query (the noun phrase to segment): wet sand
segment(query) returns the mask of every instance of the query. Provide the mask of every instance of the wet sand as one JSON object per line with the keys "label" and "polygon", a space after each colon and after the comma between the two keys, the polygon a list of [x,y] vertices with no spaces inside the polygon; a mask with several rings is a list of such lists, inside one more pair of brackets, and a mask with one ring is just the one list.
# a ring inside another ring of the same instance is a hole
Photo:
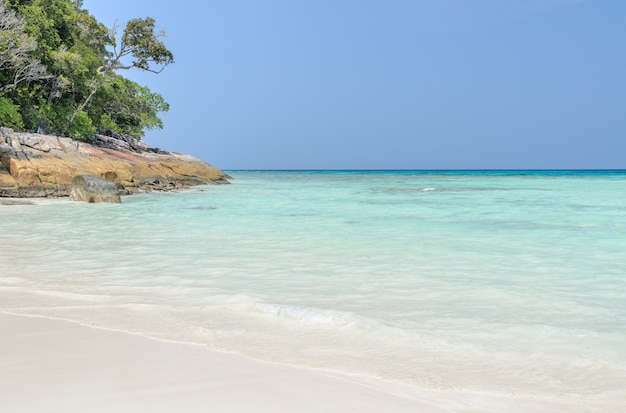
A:
{"label": "wet sand", "polygon": [[232,354],[212,351],[201,345],[167,342],[126,333],[93,328],[65,321],[0,313],[0,410],[15,412],[169,412],[173,411],[196,412],[411,412],[550,412],[571,411],[571,405],[521,398],[459,392],[424,390],[370,378],[261,362]]}

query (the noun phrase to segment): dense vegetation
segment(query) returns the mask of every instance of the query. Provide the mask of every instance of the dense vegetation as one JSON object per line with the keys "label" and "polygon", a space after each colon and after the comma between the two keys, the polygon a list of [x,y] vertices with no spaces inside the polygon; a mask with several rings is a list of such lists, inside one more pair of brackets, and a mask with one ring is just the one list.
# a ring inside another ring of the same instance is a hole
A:
{"label": "dense vegetation", "polygon": [[107,28],[82,8],[82,0],[0,0],[0,125],[19,130],[37,130],[89,141],[97,128],[108,129],[140,139],[146,129],[161,128],[163,123],[157,114],[170,109],[162,96],[122,76],[118,72],[132,68],[159,73],[164,67],[173,62],[173,56],[160,39],[165,33],[156,30],[154,19],[149,17],[130,20],[120,33],[121,27]]}

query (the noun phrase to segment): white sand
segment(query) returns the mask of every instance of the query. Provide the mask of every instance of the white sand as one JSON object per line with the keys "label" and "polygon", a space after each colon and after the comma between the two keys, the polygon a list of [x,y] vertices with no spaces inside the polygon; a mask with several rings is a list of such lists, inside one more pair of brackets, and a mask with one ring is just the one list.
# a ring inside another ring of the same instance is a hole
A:
{"label": "white sand", "polygon": [[182,412],[290,412],[465,412],[557,412],[590,411],[581,406],[554,400],[550,402],[530,399],[458,392],[442,392],[417,389],[367,378],[258,362],[235,355],[211,351],[204,346],[165,342],[129,334],[93,328],[64,321],[0,314],[0,412],[7,412]]}

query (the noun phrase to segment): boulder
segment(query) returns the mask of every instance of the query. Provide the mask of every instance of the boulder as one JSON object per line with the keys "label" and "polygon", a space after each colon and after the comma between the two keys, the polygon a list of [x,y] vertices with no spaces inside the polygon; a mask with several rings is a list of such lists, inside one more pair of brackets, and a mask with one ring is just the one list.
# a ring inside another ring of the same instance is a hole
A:
{"label": "boulder", "polygon": [[76,175],[89,174],[114,182],[123,194],[131,194],[139,191],[166,190],[176,190],[195,185],[214,184],[227,184],[230,177],[219,169],[192,156],[153,148],[141,141],[111,133],[104,135],[94,135],[94,141],[89,143],[72,140],[68,138],[30,133],[17,133],[10,129],[0,127],[0,197],[61,197],[70,195],[73,179]]}
{"label": "boulder", "polygon": [[72,182],[72,188],[70,194],[70,200],[75,201],[79,201],[91,203],[105,202],[116,203],[120,203],[120,197],[117,186],[115,183],[106,180],[94,175],[83,174],[75,176]]}

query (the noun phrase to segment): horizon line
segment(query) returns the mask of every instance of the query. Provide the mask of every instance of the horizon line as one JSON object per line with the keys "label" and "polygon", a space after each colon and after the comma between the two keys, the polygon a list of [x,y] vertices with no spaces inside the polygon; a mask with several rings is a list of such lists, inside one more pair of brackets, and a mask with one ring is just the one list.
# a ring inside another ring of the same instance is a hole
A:
{"label": "horizon line", "polygon": [[328,168],[304,168],[300,169],[288,168],[219,168],[225,171],[239,171],[243,172],[247,171],[252,172],[256,171],[271,172],[326,172],[331,171],[354,172],[366,172],[370,171],[385,172],[387,171],[392,172],[414,171],[425,172],[497,172],[505,171],[518,172],[565,172],[569,171],[576,172],[626,172],[626,168],[427,168],[423,169],[417,168]]}

